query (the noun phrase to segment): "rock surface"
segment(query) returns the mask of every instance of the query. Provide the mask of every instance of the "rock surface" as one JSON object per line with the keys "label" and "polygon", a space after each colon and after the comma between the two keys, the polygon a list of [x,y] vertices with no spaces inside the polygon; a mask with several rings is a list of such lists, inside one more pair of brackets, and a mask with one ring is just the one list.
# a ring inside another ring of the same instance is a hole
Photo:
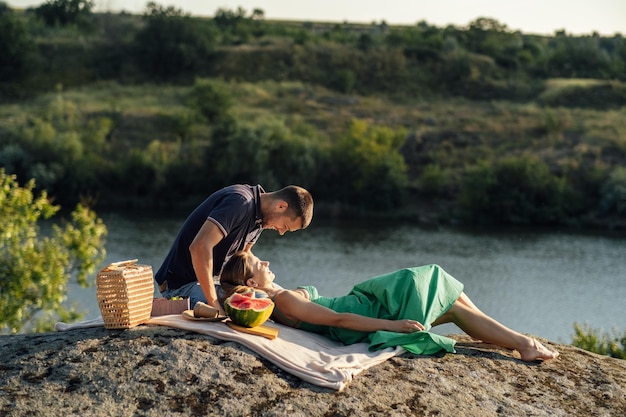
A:
{"label": "rock surface", "polygon": [[597,355],[570,346],[541,341],[561,352],[560,359],[543,363],[526,364],[517,359],[517,353],[476,342],[464,335],[452,335],[458,342],[457,353],[423,357],[407,354],[394,358],[361,373],[341,392],[317,387],[286,373],[241,345],[186,331],[155,326],[141,326],[125,331],[96,328],[32,335],[0,336],[0,415],[9,416],[384,416],[626,416],[626,361]]}

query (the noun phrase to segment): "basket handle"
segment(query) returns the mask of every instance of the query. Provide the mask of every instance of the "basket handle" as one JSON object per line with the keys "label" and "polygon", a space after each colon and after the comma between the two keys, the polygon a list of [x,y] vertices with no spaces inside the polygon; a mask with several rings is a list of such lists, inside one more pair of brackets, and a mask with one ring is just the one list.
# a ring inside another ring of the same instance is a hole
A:
{"label": "basket handle", "polygon": [[108,269],[117,269],[121,267],[127,266],[135,264],[138,260],[139,259],[131,259],[133,260],[128,260],[115,262],[110,264],[108,267]]}

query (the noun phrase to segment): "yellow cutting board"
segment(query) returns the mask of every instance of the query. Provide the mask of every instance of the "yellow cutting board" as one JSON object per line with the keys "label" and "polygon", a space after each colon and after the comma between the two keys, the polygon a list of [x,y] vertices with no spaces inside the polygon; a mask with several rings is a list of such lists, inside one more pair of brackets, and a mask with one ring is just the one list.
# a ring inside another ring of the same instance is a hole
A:
{"label": "yellow cutting board", "polygon": [[250,328],[245,327],[237,325],[231,321],[226,321],[227,325],[233,329],[242,332],[250,334],[257,335],[267,338],[271,340],[275,339],[279,335],[279,330],[278,328],[262,325]]}

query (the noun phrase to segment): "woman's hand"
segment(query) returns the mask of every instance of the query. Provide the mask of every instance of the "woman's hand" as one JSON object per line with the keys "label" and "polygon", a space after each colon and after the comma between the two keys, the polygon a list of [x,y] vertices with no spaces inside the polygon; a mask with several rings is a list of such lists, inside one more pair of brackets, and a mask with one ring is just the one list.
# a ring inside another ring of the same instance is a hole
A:
{"label": "woman's hand", "polygon": [[424,326],[419,322],[414,320],[404,319],[402,320],[394,320],[390,321],[391,325],[390,331],[401,333],[411,333],[424,330]]}

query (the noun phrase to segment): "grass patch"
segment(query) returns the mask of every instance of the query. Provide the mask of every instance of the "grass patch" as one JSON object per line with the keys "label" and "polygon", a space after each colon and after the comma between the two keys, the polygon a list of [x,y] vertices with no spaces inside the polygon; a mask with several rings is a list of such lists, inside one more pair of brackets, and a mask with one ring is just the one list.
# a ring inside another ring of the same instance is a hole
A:
{"label": "grass patch", "polygon": [[559,89],[573,87],[588,87],[601,85],[605,85],[609,83],[609,81],[604,80],[573,78],[569,79],[561,78],[556,78],[554,79],[550,79],[546,81],[546,86],[548,90],[555,89]]}
{"label": "grass patch", "polygon": [[576,108],[589,108],[601,110],[618,109],[626,105],[626,84],[618,81],[606,80],[576,79],[555,79],[547,81],[545,91],[537,98],[537,102],[545,106],[565,107]]}

